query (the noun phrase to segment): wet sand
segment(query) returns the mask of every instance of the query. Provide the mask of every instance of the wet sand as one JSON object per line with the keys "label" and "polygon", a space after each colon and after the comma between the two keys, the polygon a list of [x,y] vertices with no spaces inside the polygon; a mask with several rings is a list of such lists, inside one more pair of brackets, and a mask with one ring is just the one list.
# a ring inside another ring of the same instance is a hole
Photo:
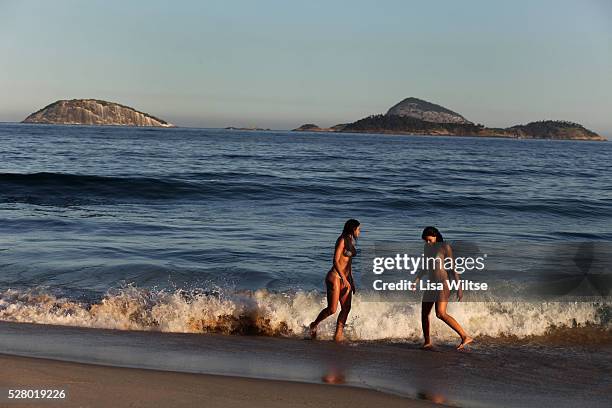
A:
{"label": "wet sand", "polygon": [[[263,407],[277,408],[296,407],[319,407],[352,408],[382,406],[391,408],[400,407],[426,408],[436,406],[433,402],[413,400],[366,389],[344,386],[218,376],[202,374],[192,374],[151,370],[109,367],[32,358],[0,355],[0,388],[4,394],[0,399],[2,406],[30,407],[47,406],[76,407],[176,407],[189,407],[202,406],[214,408]],[[67,389],[66,399],[40,401],[32,403],[5,399],[8,388],[25,389]]]}
{"label": "wet sand", "polygon": [[[464,352],[455,351],[453,344],[435,343],[435,351],[421,351],[419,343],[362,342],[337,345],[329,341],[310,341],[293,338],[123,331],[0,322],[0,353],[86,364],[92,372],[74,379],[75,384],[86,384],[82,378],[114,379],[114,375],[97,373],[108,372],[95,366],[105,366],[111,371],[120,367],[162,376],[167,380],[152,383],[144,397],[170,389],[163,382],[173,378],[209,378],[239,377],[250,384],[283,384],[259,390],[270,398],[297,383],[291,404],[283,398],[284,406],[299,406],[319,391],[297,391],[326,389],[377,391],[406,398],[403,403],[413,401],[438,402],[453,406],[470,407],[575,407],[587,403],[591,407],[608,407],[612,380],[612,349],[608,342],[600,343],[588,341],[573,345],[563,345],[479,339]],[[146,384],[139,376],[114,383],[114,388],[88,388],[83,397],[120,394],[128,383],[136,387]],[[27,378],[25,374],[15,375],[2,368],[1,387],[10,379]],[[196,390],[213,389],[212,398],[221,398],[222,392],[214,393],[214,386],[190,382]],[[332,397],[335,405],[352,397],[338,394]],[[53,369],[48,366],[32,373],[46,373],[53,379]],[[226,390],[241,389],[239,385],[227,385]],[[179,393],[189,390],[188,386],[181,386]],[[324,383],[343,384],[332,388]],[[251,398],[247,392],[241,395],[247,400]],[[326,406],[320,400],[315,406]]]}

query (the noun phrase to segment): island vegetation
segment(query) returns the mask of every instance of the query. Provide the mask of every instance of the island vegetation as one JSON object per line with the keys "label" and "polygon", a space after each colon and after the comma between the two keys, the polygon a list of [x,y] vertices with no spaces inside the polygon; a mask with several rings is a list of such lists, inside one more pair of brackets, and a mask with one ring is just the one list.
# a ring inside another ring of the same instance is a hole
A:
{"label": "island vegetation", "polygon": [[605,138],[577,123],[563,120],[547,120],[531,122],[523,125],[517,125],[506,128],[487,128],[483,124],[470,122],[461,115],[441,106],[416,98],[407,98],[389,109],[387,113],[371,115],[351,123],[341,124],[328,128],[322,128],[312,123],[299,126],[293,131],[320,132],[341,132],[364,133],[428,135],[463,136],[498,137],[525,139],[589,140],[594,141],[605,141]]}

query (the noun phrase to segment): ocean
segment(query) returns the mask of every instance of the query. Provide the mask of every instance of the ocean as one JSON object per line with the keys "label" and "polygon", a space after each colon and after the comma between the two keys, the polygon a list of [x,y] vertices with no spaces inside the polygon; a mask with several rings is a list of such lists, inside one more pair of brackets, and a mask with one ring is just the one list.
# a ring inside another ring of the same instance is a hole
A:
{"label": "ocean", "polygon": [[[330,268],[334,243],[348,217],[362,222],[361,250],[384,243],[419,245],[422,227],[436,225],[450,242],[461,241],[516,249],[499,258],[487,277],[501,285],[521,287],[534,276],[517,248],[591,245],[608,254],[612,237],[612,143],[393,135],[315,133],[179,128],[170,129],[36,125],[0,123],[0,320],[91,328],[188,333],[212,333],[302,338],[306,327],[324,304],[324,276]],[[603,294],[571,301],[502,298],[451,304],[448,309],[470,333],[483,339],[525,341],[536,337],[550,342],[559,337],[558,329],[572,330],[582,342],[595,332],[599,341],[610,342],[610,288],[605,276]],[[363,284],[354,299],[346,334],[353,341],[416,342],[421,338],[419,301],[381,300]],[[433,337],[454,342],[456,335],[443,325],[433,326]],[[358,285],[371,270],[359,255],[354,266]],[[334,318],[320,326],[323,339],[333,334]]]}

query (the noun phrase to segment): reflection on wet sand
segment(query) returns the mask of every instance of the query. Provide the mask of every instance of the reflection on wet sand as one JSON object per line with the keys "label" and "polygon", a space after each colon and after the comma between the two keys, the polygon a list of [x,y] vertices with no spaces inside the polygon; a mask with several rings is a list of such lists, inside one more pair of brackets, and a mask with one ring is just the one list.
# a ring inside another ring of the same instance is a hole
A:
{"label": "reflection on wet sand", "polygon": [[416,395],[418,399],[420,399],[430,401],[439,404],[444,404],[448,403],[448,402],[447,398],[443,395],[439,393],[436,393],[424,391],[418,391]]}
{"label": "reflection on wet sand", "polygon": [[[346,374],[346,369],[343,364],[336,362],[332,364],[328,364],[322,375],[321,379],[322,383],[340,385],[347,383]],[[415,396],[419,399],[429,401],[438,404],[448,404],[448,400],[446,396],[437,391],[429,391],[421,389],[416,392]]]}
{"label": "reflection on wet sand", "polygon": [[330,365],[324,373],[321,379],[323,383],[332,384],[345,384],[346,382],[345,372],[344,368],[339,365]]}

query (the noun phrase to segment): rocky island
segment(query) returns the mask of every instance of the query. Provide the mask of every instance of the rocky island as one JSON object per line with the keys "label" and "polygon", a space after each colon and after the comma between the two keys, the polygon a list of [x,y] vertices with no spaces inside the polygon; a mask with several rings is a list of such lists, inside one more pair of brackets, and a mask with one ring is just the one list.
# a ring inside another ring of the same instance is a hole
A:
{"label": "rocky island", "polygon": [[321,128],[318,126],[314,124],[305,124],[294,130],[293,131],[315,132],[332,132],[341,131],[348,124],[339,124],[334,126],[330,128]]}
{"label": "rocky island", "polygon": [[386,114],[372,115],[348,124],[341,124],[328,128],[321,128],[313,124],[303,125],[293,131],[372,133],[460,136],[506,137],[507,138],[605,141],[606,139],[576,123],[567,121],[555,121],[551,120],[532,122],[525,125],[518,125],[507,128],[488,128],[481,124],[475,124],[456,112],[436,104],[416,98],[410,97],[391,107]]}
{"label": "rocky island", "polygon": [[472,124],[472,123],[459,114],[439,105],[413,97],[410,97],[403,100],[390,108],[385,115],[388,117],[397,116],[414,118],[422,121],[436,123]]}
{"label": "rocky island", "polygon": [[70,100],[59,100],[28,116],[22,123],[57,124],[92,125],[144,126],[153,127],[172,127],[175,126],[163,120],[148,114],[120,104],[96,99],[74,99]]}

